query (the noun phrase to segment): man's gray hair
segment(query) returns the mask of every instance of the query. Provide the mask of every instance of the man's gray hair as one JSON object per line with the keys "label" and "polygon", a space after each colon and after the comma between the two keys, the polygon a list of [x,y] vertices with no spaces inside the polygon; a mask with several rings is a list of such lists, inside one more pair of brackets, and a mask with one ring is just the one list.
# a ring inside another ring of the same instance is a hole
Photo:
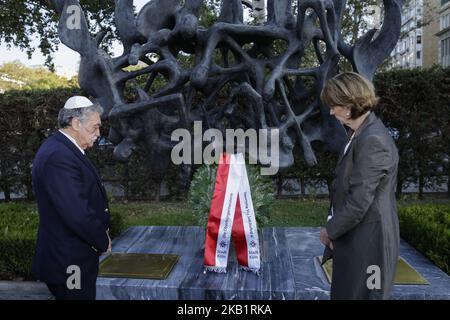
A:
{"label": "man's gray hair", "polygon": [[71,122],[73,118],[78,118],[83,124],[87,120],[88,116],[92,113],[97,113],[101,116],[104,110],[99,104],[95,104],[88,107],[81,108],[67,109],[63,108],[59,111],[58,118],[58,124],[59,128],[63,129],[71,126]]}

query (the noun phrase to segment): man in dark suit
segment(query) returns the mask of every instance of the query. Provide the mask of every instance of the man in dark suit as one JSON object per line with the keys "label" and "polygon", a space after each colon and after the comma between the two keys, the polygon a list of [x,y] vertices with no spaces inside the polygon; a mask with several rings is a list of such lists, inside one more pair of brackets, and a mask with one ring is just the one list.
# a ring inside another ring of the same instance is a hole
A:
{"label": "man in dark suit", "polygon": [[92,146],[100,135],[99,130],[101,123],[100,117],[103,109],[84,97],[76,96],[69,99],[59,113],[58,122],[60,130],[46,140],[39,149],[34,160],[32,169],[33,185],[37,200],[40,218],[36,247],[32,270],[38,279],[46,283],[50,291],[57,300],[78,299],[96,299],[96,280],[98,272],[100,254],[111,250],[111,241],[108,234],[110,218],[106,192],[96,170],[85,154],[85,150]]}

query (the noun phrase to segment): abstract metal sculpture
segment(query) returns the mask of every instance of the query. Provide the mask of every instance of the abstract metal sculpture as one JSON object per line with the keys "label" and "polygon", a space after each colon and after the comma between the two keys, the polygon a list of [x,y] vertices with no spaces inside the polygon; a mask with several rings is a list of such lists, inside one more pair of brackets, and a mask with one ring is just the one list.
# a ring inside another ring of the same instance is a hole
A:
{"label": "abstract metal sculpture", "polygon": [[[223,0],[218,21],[208,29],[199,25],[199,14],[203,0],[151,0],[135,15],[132,0],[115,0],[115,24],[124,49],[122,56],[112,58],[98,47],[106,33],[98,33],[94,39],[90,36],[85,18],[77,0],[53,0],[60,17],[59,30],[61,42],[81,54],[79,81],[81,87],[105,108],[110,124],[109,140],[116,145],[114,155],[117,159],[126,160],[138,146],[144,149],[150,165],[163,175],[169,166],[171,150],[175,143],[170,140],[171,131],[178,128],[191,129],[194,121],[202,120],[204,129],[215,128],[223,131],[227,126],[260,129],[278,128],[280,133],[280,169],[293,165],[293,149],[298,144],[308,165],[314,165],[317,161],[311,142],[321,140],[329,150],[340,151],[345,139],[345,131],[319,99],[324,82],[338,72],[338,60],[343,57],[350,61],[355,71],[372,80],[376,69],[394,48],[400,34],[402,0],[384,0],[384,20],[381,30],[370,30],[351,45],[345,43],[340,31],[346,0],[298,0],[297,15],[293,15],[291,0],[267,0],[267,21],[261,25],[249,25],[243,23],[243,9],[241,0]],[[130,103],[125,102],[124,92],[127,81],[136,82],[136,77],[148,76],[144,87],[135,86],[136,100]],[[317,62],[315,67],[302,67],[305,51],[310,46],[314,48]],[[79,28],[69,28],[67,22],[77,10],[81,13]],[[155,79],[160,73],[166,80],[167,84],[155,92],[151,90]],[[188,55],[195,56],[194,66],[185,68],[179,60]],[[124,71],[125,67],[137,65],[141,61],[147,66],[135,71]],[[226,100],[219,93],[227,90]],[[275,45],[284,50],[276,52]]]}

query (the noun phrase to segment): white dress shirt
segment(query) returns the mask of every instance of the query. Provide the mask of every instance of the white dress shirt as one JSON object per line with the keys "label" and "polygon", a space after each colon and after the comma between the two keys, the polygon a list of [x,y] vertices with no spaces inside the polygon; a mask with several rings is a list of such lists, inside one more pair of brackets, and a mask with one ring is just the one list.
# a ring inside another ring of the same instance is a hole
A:
{"label": "white dress shirt", "polygon": [[85,151],[77,144],[76,140],[69,135],[64,132],[61,130],[58,131],[60,132],[70,140],[80,151],[83,155],[85,155]]}
{"label": "white dress shirt", "polygon": [[[356,130],[355,130],[350,138],[350,139],[346,145],[344,149],[344,154],[343,154],[344,156],[347,152],[350,145],[355,134]],[[334,214],[333,210],[333,206],[332,205],[329,213],[329,214],[327,218],[327,222],[332,218]]]}

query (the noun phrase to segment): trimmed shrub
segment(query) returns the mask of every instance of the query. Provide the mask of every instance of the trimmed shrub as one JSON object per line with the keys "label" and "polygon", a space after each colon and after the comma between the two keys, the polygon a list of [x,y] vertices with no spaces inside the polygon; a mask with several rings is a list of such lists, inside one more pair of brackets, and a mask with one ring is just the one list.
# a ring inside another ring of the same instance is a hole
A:
{"label": "trimmed shrub", "polygon": [[414,205],[404,208],[400,208],[398,213],[399,217],[401,237],[426,256],[449,275],[450,273],[450,205]]}
{"label": "trimmed shrub", "polygon": [[12,203],[0,205],[0,278],[5,279],[10,279],[19,277],[28,280],[32,278],[31,271],[32,258],[34,254],[35,248],[36,235],[39,217],[37,211],[24,204]]}
{"label": "trimmed shrub", "polygon": [[[34,206],[21,203],[6,203],[0,205],[0,279],[7,279],[22,278],[25,280],[32,280],[33,278],[31,271],[32,260],[34,255],[39,218],[38,212]],[[111,216],[110,235],[112,239],[116,237],[125,229],[125,222],[123,216],[117,210],[111,210]]]}
{"label": "trimmed shrub", "polygon": [[450,101],[450,68],[441,68],[436,66],[431,68],[402,69],[379,73],[374,77],[374,84],[381,101],[375,111],[390,130],[395,140],[399,155],[399,167],[397,183],[397,195],[401,193],[402,188],[412,184],[416,184],[419,192],[419,199],[422,199],[426,189],[445,182],[450,186],[450,173],[448,163],[450,147],[449,129]]}
{"label": "trimmed shrub", "polygon": [[110,208],[110,215],[111,213],[110,220],[110,228],[109,232],[111,239],[113,239],[119,236],[124,230],[126,226],[124,216],[118,211]]}
{"label": "trimmed shrub", "polygon": [[[214,191],[217,171],[217,164],[205,164],[197,170],[191,182],[189,193],[189,204],[194,214],[198,219],[198,223],[203,226],[207,225],[211,203]],[[258,166],[254,166],[247,165],[247,171],[256,220],[259,228],[264,227],[269,221],[269,216],[270,208],[275,198],[273,187],[271,179],[261,175]]]}

